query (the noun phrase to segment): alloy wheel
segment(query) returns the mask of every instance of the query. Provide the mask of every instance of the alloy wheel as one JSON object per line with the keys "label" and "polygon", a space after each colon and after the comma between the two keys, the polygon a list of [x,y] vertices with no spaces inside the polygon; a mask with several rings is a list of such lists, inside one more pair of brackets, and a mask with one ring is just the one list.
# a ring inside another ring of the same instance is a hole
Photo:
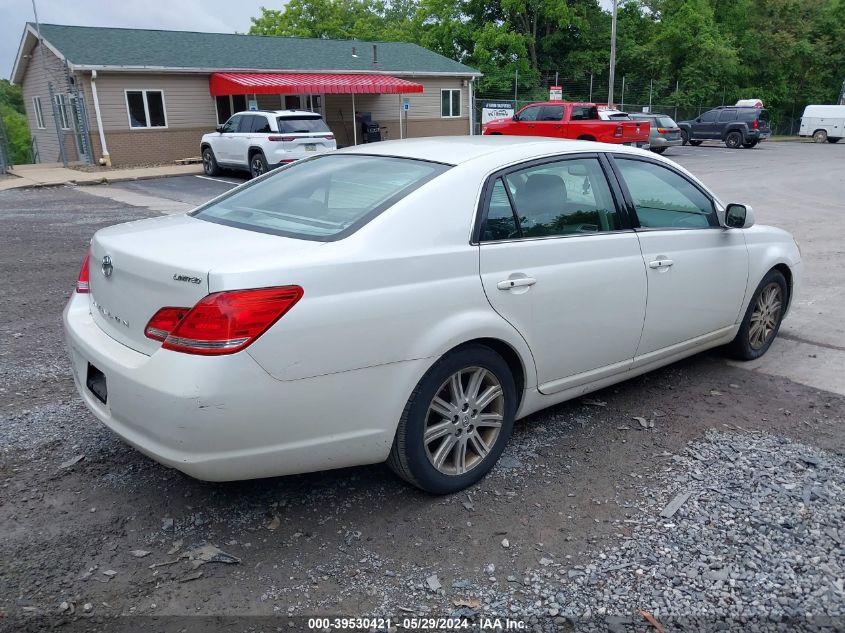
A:
{"label": "alloy wheel", "polygon": [[213,170],[212,160],[213,160],[210,150],[206,150],[202,155],[202,160],[204,171],[207,175],[211,174]]}
{"label": "alloy wheel", "polygon": [[257,155],[252,159],[251,166],[251,172],[253,177],[258,177],[264,173],[264,165],[259,155]]}
{"label": "alloy wheel", "polygon": [[779,284],[773,282],[769,284],[760,292],[750,318],[749,337],[749,343],[753,349],[758,350],[762,348],[774,334],[780,322],[783,302],[782,290]]}
{"label": "alloy wheel", "polygon": [[451,375],[439,388],[429,406],[425,423],[424,441],[426,454],[430,462],[439,472],[449,475],[463,475],[481,464],[496,442],[501,431],[505,412],[505,399],[502,386],[498,378],[489,370],[481,367],[467,367]]}

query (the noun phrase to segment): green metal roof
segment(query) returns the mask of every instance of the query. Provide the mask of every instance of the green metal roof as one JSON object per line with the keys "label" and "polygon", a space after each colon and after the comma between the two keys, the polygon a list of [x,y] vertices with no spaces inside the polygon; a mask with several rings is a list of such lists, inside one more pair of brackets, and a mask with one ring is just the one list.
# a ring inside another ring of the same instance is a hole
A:
{"label": "green metal roof", "polygon": [[[229,70],[328,71],[346,71],[408,73],[446,73],[462,75],[480,74],[476,70],[412,43],[339,40],[155,30],[73,26],[41,24],[41,32],[44,39],[55,48],[73,65],[90,66],[113,66]],[[373,64],[373,44],[377,44],[378,64]],[[356,48],[357,58],[352,56],[352,47]]]}

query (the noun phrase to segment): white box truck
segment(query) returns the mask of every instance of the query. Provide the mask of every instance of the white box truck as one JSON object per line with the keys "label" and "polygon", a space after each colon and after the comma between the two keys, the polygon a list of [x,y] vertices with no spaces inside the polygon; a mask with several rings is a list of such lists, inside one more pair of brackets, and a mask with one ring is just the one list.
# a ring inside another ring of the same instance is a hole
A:
{"label": "white box truck", "polygon": [[815,142],[820,143],[826,142],[835,143],[845,136],[845,105],[810,105],[805,108],[801,121],[799,136],[806,137],[812,137]]}

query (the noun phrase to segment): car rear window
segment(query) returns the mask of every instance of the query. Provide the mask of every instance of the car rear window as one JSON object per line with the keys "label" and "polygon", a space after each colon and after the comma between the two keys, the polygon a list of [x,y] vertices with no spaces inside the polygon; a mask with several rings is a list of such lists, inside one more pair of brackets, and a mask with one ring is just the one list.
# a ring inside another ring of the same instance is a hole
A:
{"label": "car rear window", "polygon": [[304,116],[298,117],[278,117],[278,127],[280,133],[317,133],[330,132],[329,128],[320,116],[316,116],[312,117]]}
{"label": "car rear window", "polygon": [[355,154],[329,154],[296,163],[246,185],[198,209],[192,215],[202,220],[258,232],[319,241],[333,241],[347,236],[416,189],[449,169],[449,165],[413,159]]}

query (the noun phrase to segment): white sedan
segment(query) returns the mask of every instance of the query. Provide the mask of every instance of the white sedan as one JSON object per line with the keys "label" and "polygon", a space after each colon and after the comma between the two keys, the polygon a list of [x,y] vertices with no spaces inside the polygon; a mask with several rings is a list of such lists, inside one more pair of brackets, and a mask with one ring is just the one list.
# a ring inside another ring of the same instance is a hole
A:
{"label": "white sedan", "polygon": [[434,493],[450,493],[477,482],[496,463],[517,418],[723,344],[738,358],[755,359],[767,351],[795,294],[801,273],[800,251],[788,232],[756,224],[750,207],[724,203],[684,169],[652,153],[614,145],[532,138],[486,136],[405,140],[359,146],[297,162],[237,188],[190,213],[111,226],[96,233],[63,318],[78,392],[94,414],[125,441],[158,461],[201,479],[232,481],[384,462],[408,482]]}

